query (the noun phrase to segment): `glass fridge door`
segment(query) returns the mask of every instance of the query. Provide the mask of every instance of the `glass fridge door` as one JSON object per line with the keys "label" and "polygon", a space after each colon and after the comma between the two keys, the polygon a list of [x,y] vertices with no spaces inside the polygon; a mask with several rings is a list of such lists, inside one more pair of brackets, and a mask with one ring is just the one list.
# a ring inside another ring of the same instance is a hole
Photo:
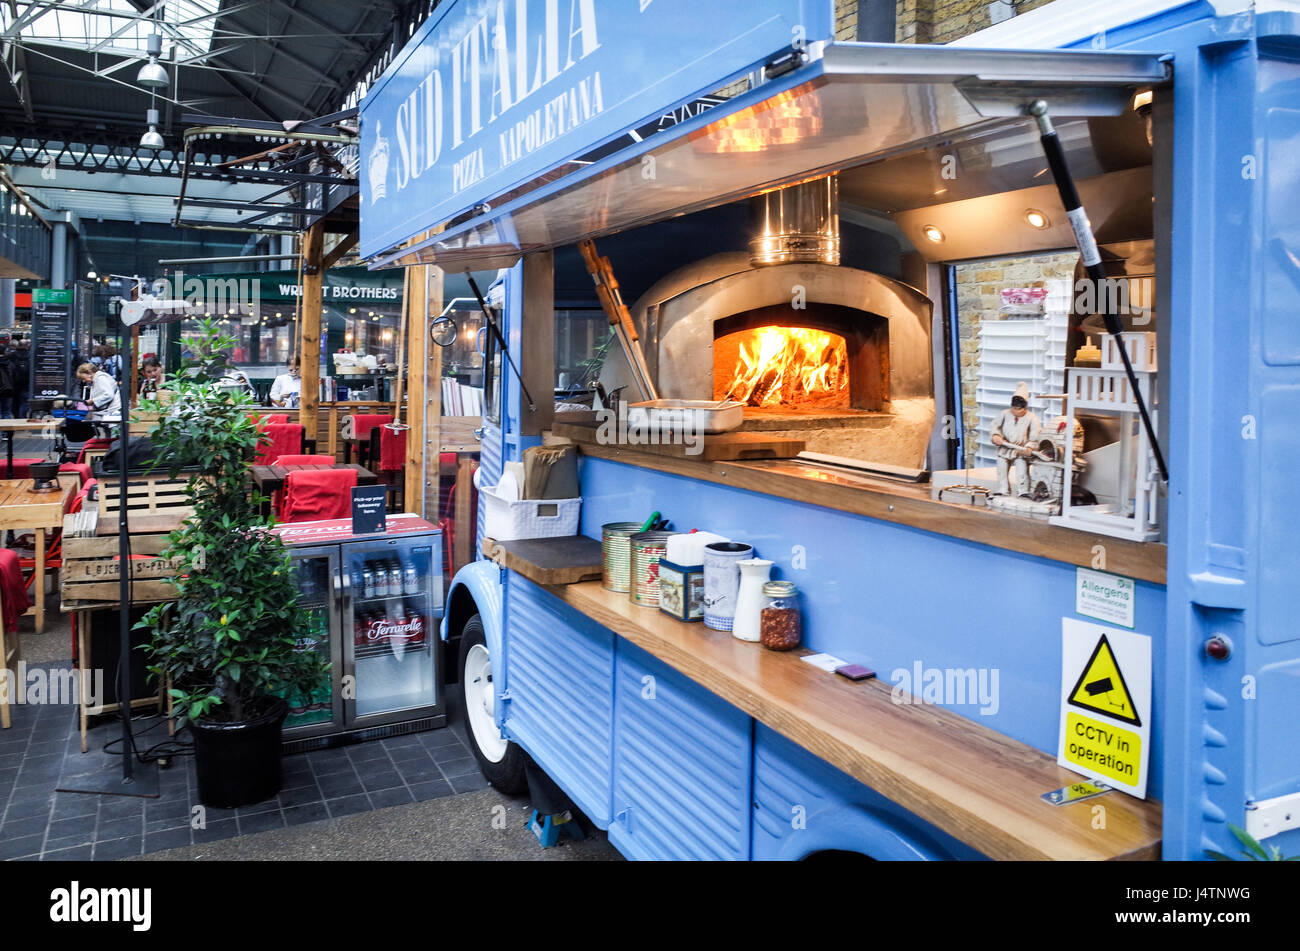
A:
{"label": "glass fridge door", "polygon": [[[305,617],[304,629],[298,639],[299,649],[314,651],[330,662],[331,670],[337,672],[341,666],[342,656],[340,639],[337,635],[337,596],[340,585],[337,547],[292,550],[293,568],[299,594],[298,609]],[[298,737],[330,732],[333,724],[342,722],[342,696],[336,688],[337,675],[333,674],[317,691],[308,696],[298,695],[288,696],[290,710],[282,728]]]}
{"label": "glass fridge door", "polygon": [[440,535],[432,534],[344,544],[343,549],[344,582],[351,594],[345,614],[350,670],[353,677],[348,713],[350,719],[390,722],[426,715],[439,704],[437,619],[441,617],[442,593]]}

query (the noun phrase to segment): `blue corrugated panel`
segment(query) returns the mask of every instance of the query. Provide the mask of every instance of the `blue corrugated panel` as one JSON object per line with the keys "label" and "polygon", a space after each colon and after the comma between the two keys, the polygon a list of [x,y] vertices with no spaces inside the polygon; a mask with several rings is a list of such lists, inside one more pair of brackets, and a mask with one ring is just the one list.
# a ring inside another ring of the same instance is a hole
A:
{"label": "blue corrugated panel", "polygon": [[630,859],[748,859],[749,842],[751,718],[622,639],[618,643],[615,725],[614,816],[609,839]]}
{"label": "blue corrugated panel", "polygon": [[[504,467],[502,438],[500,428],[484,422],[484,433],[480,447],[480,483],[485,486],[493,486],[498,483]],[[477,536],[474,548],[475,552],[479,552],[486,523],[486,503],[480,493],[478,499]]]}
{"label": "blue corrugated panel", "polygon": [[507,703],[505,723],[508,734],[528,751],[586,814],[602,828],[609,823],[610,760],[613,707],[614,634],[567,607],[535,585],[511,571],[506,585],[507,631],[505,650]]}
{"label": "blue corrugated panel", "polygon": [[879,860],[954,859],[983,859],[983,855],[759,723],[755,731],[753,856],[754,860],[800,859],[814,853],[830,850],[858,852]]}

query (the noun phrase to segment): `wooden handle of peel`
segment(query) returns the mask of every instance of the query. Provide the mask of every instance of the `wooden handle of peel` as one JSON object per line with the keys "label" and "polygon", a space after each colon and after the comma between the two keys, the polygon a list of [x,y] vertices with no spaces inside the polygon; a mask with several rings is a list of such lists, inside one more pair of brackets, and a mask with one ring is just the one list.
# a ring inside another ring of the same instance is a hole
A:
{"label": "wooden handle of peel", "polygon": [[580,242],[579,248],[589,273],[593,278],[597,294],[611,326],[621,326],[630,341],[640,340],[635,325],[625,304],[615,296],[619,286],[612,272],[612,265],[607,258],[598,256],[593,242],[589,240]]}

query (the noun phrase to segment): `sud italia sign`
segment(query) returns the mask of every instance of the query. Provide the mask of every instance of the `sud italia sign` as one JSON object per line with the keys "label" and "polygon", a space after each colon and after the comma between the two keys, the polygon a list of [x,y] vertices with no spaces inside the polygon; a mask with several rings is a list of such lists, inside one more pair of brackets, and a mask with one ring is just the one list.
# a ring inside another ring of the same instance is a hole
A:
{"label": "sud italia sign", "polygon": [[717,87],[792,45],[831,37],[833,0],[717,0],[708,4],[707,17],[697,0],[456,0],[437,9],[361,103],[361,252],[367,258],[491,200],[641,123]]}

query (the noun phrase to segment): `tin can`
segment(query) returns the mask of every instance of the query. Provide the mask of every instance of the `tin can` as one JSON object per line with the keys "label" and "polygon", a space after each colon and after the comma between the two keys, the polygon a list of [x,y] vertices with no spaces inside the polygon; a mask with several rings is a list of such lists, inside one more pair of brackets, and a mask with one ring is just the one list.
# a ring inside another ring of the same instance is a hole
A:
{"label": "tin can", "polygon": [[630,600],[639,606],[657,607],[659,603],[660,588],[659,581],[659,560],[666,552],[666,540],[676,533],[660,531],[651,531],[631,535],[631,581]]}
{"label": "tin can", "polygon": [[754,549],[750,545],[731,542],[720,542],[705,546],[704,559],[704,625],[714,630],[731,631],[734,623],[737,596],[740,580],[740,570],[736,562],[754,557]]}
{"label": "tin can", "polygon": [[631,537],[640,531],[641,523],[631,522],[613,522],[602,525],[602,582],[605,589],[615,592],[628,593],[630,588]]}
{"label": "tin can", "polygon": [[404,571],[403,594],[410,596],[416,595],[420,593],[420,577],[417,568],[413,565],[408,564]]}
{"label": "tin can", "polygon": [[373,571],[368,567],[362,570],[362,596],[367,599],[374,598],[376,594],[375,579]]}

